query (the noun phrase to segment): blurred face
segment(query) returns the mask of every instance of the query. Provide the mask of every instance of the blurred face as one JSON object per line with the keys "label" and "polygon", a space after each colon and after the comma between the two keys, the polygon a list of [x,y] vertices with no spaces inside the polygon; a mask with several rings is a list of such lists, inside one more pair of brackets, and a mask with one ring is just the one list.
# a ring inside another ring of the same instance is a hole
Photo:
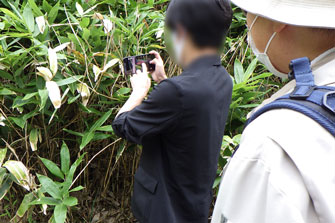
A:
{"label": "blurred face", "polygon": [[165,40],[167,47],[167,49],[170,55],[177,64],[182,65],[183,65],[183,60],[185,48],[185,43],[186,39],[185,37],[186,33],[185,33],[183,28],[179,27],[175,30],[172,30],[167,27],[165,27]]}
{"label": "blurred face", "polygon": [[184,68],[188,65],[193,58],[195,54],[194,52],[197,48],[194,44],[189,34],[188,33],[182,26],[178,25],[177,29],[173,30],[172,30],[167,27],[165,29],[165,40],[167,47],[168,53],[177,64]]}
{"label": "blurred face", "polygon": [[186,30],[183,26],[177,24],[177,28],[174,30],[165,27],[165,41],[169,55],[172,57],[175,62],[183,68],[185,68],[195,60],[201,56],[218,54],[218,49],[211,47],[198,47],[194,42],[190,34]]}

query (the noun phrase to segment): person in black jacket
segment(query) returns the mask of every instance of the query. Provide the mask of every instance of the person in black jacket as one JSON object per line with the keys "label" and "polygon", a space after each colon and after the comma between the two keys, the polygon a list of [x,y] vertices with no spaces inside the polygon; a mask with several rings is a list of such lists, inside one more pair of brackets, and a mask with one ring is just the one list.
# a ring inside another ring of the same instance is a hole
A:
{"label": "person in black jacket", "polygon": [[212,187],[216,174],[218,158],[232,93],[232,81],[229,75],[221,65],[219,49],[232,21],[232,10],[228,0],[173,0],[169,5],[166,18],[166,26],[168,31],[164,34],[170,36],[173,50],[172,54],[175,60],[184,70],[179,76],[169,78],[165,75],[163,62],[158,52],[152,51],[156,58],[150,62],[156,65],[156,69],[151,75],[154,81],[158,83],[146,99],[151,83],[146,66],[131,77],[131,82],[133,90],[131,96],[119,112],[113,123],[113,128],[116,134],[132,142],[143,145],[143,149],[139,166],[135,175],[134,188],[132,200],[132,211],[140,223],[203,223],[208,222],[208,215],[212,197]]}

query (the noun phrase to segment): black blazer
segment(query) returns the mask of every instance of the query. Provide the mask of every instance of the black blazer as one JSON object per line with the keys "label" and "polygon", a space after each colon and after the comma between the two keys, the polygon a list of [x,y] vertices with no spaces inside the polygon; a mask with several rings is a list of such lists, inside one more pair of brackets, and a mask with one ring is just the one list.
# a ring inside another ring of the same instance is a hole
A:
{"label": "black blazer", "polygon": [[154,88],[147,100],[131,111],[121,114],[113,123],[113,127],[116,134],[132,142],[143,145],[143,150],[139,166],[135,176],[134,190],[132,201],[132,209],[135,216],[141,223],[207,223],[209,210],[212,197],[212,187],[216,174],[218,158],[232,93],[232,80],[221,64],[219,56],[207,56],[194,61],[181,75],[163,81]]}

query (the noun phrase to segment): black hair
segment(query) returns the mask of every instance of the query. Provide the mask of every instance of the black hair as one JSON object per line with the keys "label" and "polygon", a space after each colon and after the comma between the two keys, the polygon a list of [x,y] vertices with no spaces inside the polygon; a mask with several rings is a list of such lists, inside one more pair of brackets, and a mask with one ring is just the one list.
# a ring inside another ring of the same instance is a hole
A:
{"label": "black hair", "polygon": [[209,47],[220,48],[221,45],[227,33],[232,21],[232,16],[233,14],[229,0],[172,0],[168,7],[166,17],[166,26],[172,30],[176,30],[178,25],[182,26],[190,35],[194,43],[200,48]]}

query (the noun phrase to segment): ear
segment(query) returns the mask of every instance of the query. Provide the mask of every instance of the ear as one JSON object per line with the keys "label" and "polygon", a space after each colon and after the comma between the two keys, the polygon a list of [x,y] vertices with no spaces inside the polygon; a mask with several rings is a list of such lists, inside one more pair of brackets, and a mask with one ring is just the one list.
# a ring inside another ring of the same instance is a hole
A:
{"label": "ear", "polygon": [[277,22],[273,22],[273,31],[277,33],[279,33],[283,31],[288,25],[283,23]]}

